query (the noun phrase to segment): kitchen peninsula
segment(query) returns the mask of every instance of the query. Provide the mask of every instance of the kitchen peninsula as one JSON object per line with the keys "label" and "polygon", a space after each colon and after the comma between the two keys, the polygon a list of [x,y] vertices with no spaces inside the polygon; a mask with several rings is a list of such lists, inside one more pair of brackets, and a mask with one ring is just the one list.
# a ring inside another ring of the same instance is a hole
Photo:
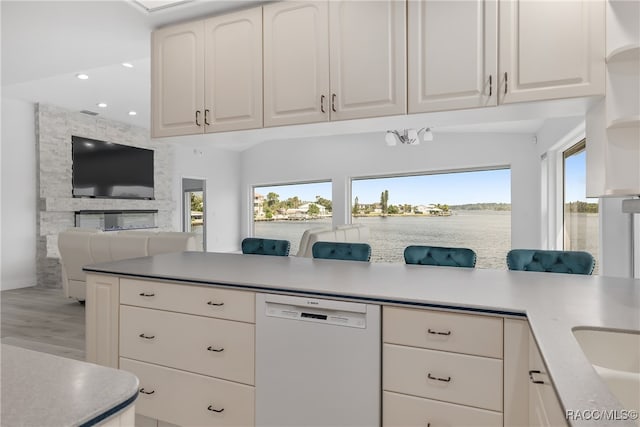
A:
{"label": "kitchen peninsula", "polygon": [[[199,316],[218,317],[228,323],[253,327],[256,321],[253,293],[279,294],[382,305],[382,353],[383,425],[392,424],[385,414],[392,406],[387,397],[406,397],[386,375],[391,372],[392,354],[405,351],[403,338],[395,338],[390,322],[399,320],[395,313],[417,320],[424,312],[433,317],[443,313],[455,315],[453,325],[471,318],[470,329],[486,318],[497,319],[501,323],[493,336],[488,331],[492,326],[471,333],[467,348],[444,348],[415,344],[433,350],[418,350],[432,353],[463,354],[466,358],[504,366],[504,380],[495,379],[500,402],[480,402],[478,396],[445,398],[407,390],[411,398],[426,402],[449,401],[459,408],[497,417],[487,423],[510,425],[529,413],[529,402],[518,401],[518,392],[528,388],[530,374],[547,374],[554,386],[560,404],[556,410],[547,410],[549,419],[553,411],[563,419],[567,410],[582,414],[624,410],[621,404],[594,369],[572,333],[576,329],[591,328],[640,334],[640,280],[593,276],[386,264],[381,264],[233,254],[184,252],[87,266],[87,356],[90,361],[114,367],[145,365],[139,369],[153,368],[155,353],[150,352],[150,363],[144,365],[140,356],[127,356],[126,352],[145,354],[155,337],[148,330],[150,323],[135,332],[136,343],[127,342],[127,312],[136,311],[138,319],[147,314],[192,318]],[[252,351],[245,369],[236,374],[229,366],[225,371],[205,373],[243,395],[245,406],[253,403],[253,355]],[[578,417],[564,422],[573,425],[635,425],[633,420],[586,419]],[[177,360],[177,369],[167,370],[168,362],[157,362],[167,374],[193,376],[194,366]],[[541,369],[531,370],[530,360],[522,362],[536,345],[544,362]],[[529,337],[529,327],[533,341],[530,348],[521,346]],[[252,330],[247,332],[247,345],[253,345]],[[209,412],[222,410],[210,402]],[[205,309],[218,310],[218,314],[204,313]],[[136,371],[144,388],[145,379]],[[167,420],[173,422],[185,419],[180,417]],[[522,335],[522,325],[526,326],[526,335]],[[253,417],[238,422],[253,422]],[[200,299],[202,308],[193,302]],[[138,407],[145,411],[142,400]],[[438,381],[447,379],[428,377]]]}

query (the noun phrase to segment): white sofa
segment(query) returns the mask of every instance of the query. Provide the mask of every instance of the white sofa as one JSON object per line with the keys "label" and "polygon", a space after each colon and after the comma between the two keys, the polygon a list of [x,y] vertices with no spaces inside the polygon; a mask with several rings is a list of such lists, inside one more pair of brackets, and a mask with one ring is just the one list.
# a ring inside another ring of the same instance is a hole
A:
{"label": "white sofa", "polygon": [[85,265],[173,252],[190,251],[195,251],[197,247],[196,233],[134,231],[102,232],[98,230],[74,228],[61,232],[58,236],[58,246],[62,270],[62,282],[65,295],[69,298],[75,298],[81,301],[85,299],[86,274],[82,269]]}
{"label": "white sofa", "polygon": [[312,248],[314,243],[319,241],[340,242],[350,242],[355,243],[360,242],[367,243],[369,238],[369,228],[361,224],[355,224],[353,225],[344,225],[331,228],[314,228],[306,230],[303,234],[298,251],[296,255],[300,257],[312,257]]}

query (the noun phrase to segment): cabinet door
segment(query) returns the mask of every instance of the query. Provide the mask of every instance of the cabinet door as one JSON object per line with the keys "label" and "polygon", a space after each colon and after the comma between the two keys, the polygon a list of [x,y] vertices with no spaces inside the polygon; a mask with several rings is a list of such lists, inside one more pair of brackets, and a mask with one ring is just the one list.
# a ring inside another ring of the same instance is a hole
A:
{"label": "cabinet door", "polygon": [[205,21],[205,132],[228,131],[262,127],[262,9],[258,8],[212,18]]}
{"label": "cabinet door", "polygon": [[119,277],[87,274],[86,287],[86,361],[97,364],[114,368],[118,368],[119,339]]}
{"label": "cabinet door", "polygon": [[327,2],[290,2],[286,1],[266,5],[263,10],[264,36],[264,127],[328,121],[329,96],[328,11]]}
{"label": "cabinet door", "polygon": [[204,121],[204,23],[199,21],[158,30],[152,34],[151,77],[152,137],[161,137],[202,133]]}
{"label": "cabinet door", "polygon": [[568,425],[561,406],[535,341],[531,333],[529,333],[529,408],[529,426],[559,427]]}
{"label": "cabinet door", "polygon": [[331,1],[329,9],[330,47],[331,119],[335,120],[406,114],[406,5],[404,1],[385,0],[381,1],[345,1]]}
{"label": "cabinet door", "polygon": [[497,0],[466,0],[453,2],[444,0],[409,0],[408,8],[408,112],[413,113],[468,108],[497,105]]}
{"label": "cabinet door", "polygon": [[604,1],[574,1],[500,0],[500,18],[499,65],[500,79],[499,102],[505,103],[595,95],[604,95],[605,62],[604,35]]}

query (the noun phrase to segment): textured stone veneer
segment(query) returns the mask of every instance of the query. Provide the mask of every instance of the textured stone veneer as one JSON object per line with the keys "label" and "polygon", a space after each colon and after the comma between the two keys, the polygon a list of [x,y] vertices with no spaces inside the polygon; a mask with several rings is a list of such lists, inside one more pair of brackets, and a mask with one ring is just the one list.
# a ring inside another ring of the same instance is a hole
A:
{"label": "textured stone veneer", "polygon": [[[36,262],[38,286],[53,288],[61,288],[61,273],[57,243],[58,232],[74,226],[74,212],[80,210],[117,210],[140,209],[158,210],[157,225],[160,230],[170,230],[173,224],[174,204],[172,197],[173,151],[169,145],[158,144],[151,141],[147,129],[67,110],[47,104],[37,104],[36,109],[36,124],[37,186],[38,202],[36,232],[37,239]],[[72,153],[71,136],[79,136],[121,144],[154,149],[154,168],[155,200],[99,199],[72,198]]]}

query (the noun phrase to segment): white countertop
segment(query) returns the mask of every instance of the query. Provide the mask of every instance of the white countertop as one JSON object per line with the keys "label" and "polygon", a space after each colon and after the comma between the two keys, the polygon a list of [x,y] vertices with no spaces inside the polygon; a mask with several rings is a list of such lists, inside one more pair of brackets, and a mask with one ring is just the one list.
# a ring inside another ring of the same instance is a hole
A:
{"label": "white countertop", "polygon": [[133,374],[123,371],[7,345],[1,345],[1,397],[2,409],[0,424],[7,427],[34,426],[89,426],[94,425],[130,406],[138,395],[138,380]]}
{"label": "white countertop", "polygon": [[[622,409],[582,352],[572,333],[574,327],[588,327],[640,332],[640,280],[595,276],[491,270],[323,260],[315,260],[306,258],[195,252],[185,252],[119,261],[85,267],[86,271],[209,285],[221,285],[291,294],[302,294],[328,298],[363,300],[381,303],[435,306],[489,312],[506,315],[526,315],[564,409],[576,410]],[[629,421],[573,421],[571,425],[636,425]]]}

